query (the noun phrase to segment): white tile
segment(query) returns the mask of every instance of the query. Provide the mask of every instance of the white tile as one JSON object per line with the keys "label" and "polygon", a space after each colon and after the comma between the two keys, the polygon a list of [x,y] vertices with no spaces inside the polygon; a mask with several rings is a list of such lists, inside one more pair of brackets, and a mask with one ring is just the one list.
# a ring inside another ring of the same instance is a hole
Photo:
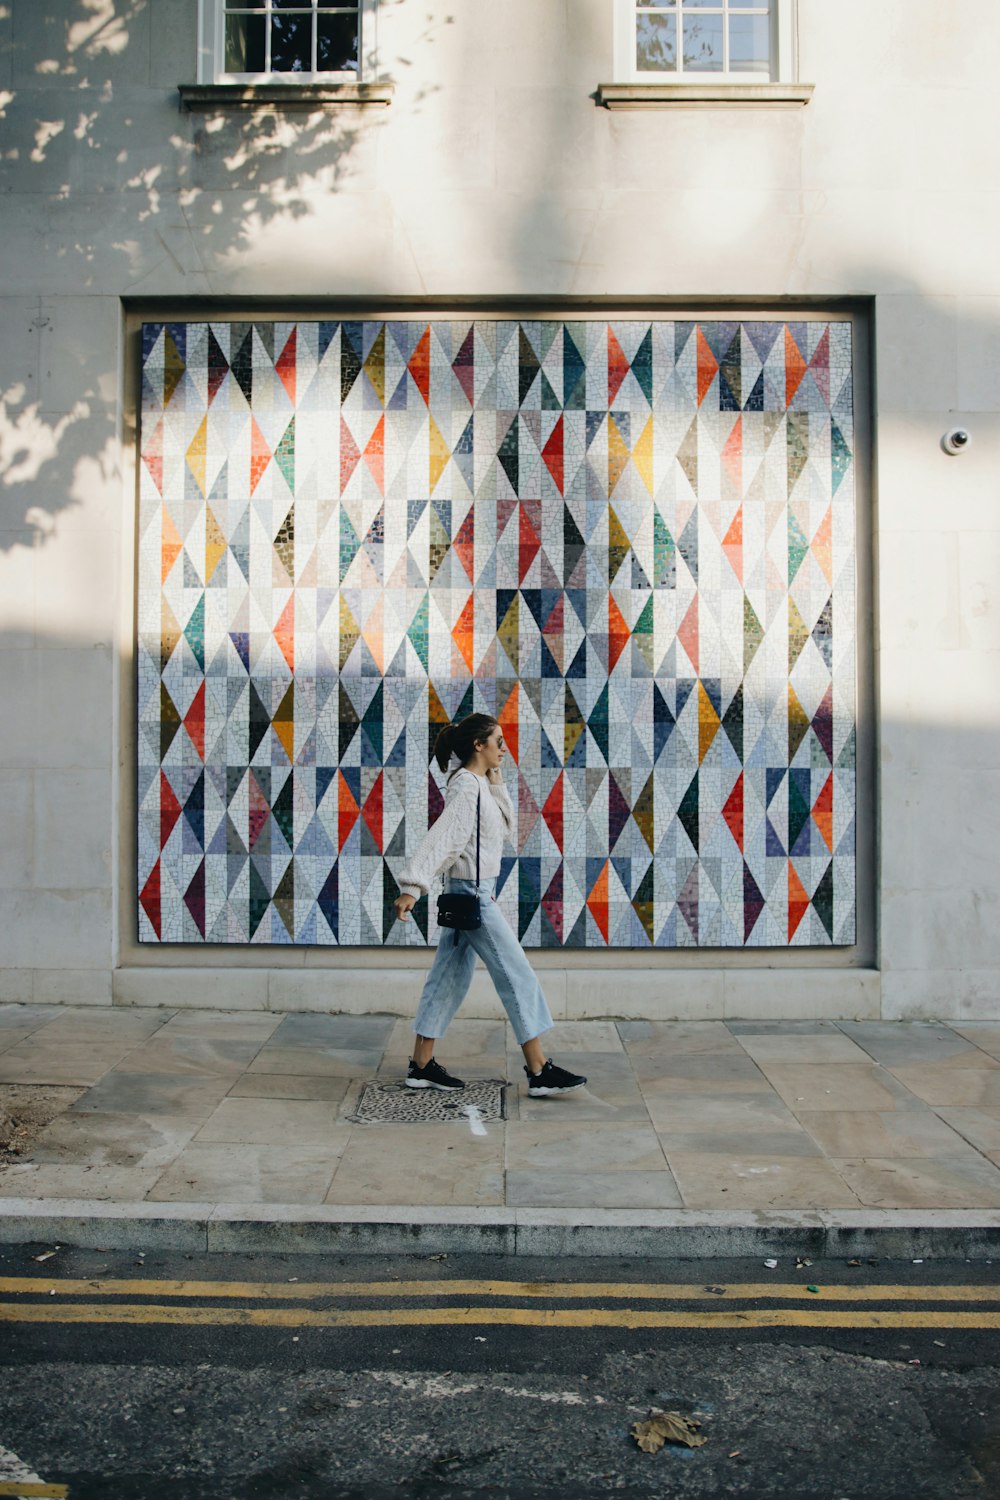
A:
{"label": "white tile", "polygon": [[912,529],[901,532],[893,531],[881,550],[879,562],[879,581],[881,646],[918,653],[926,650],[947,651],[961,646],[962,627],[959,594],[959,539],[955,533],[944,529],[917,531]]}
{"label": "white tile", "polygon": [[83,970],[73,969],[35,969],[34,974],[33,1000],[37,1004],[83,1006],[112,1006],[112,972],[108,969]]}
{"label": "white tile", "polygon": [[266,1009],[267,993],[267,976],[264,970],[219,970],[207,966],[200,968],[133,968],[116,970],[113,977],[113,996],[115,1006],[160,1006],[190,1008],[261,1011]]}
{"label": "white tile", "polygon": [[943,968],[896,970],[883,973],[883,1020],[990,1020],[1000,1015],[1000,966],[958,970]]}
{"label": "white tile", "polygon": [[723,1014],[723,975],[720,970],[700,969],[594,969],[570,971],[567,995],[566,1020],[577,1021],[605,1017],[622,1019],[677,1020],[719,1020]]}
{"label": "white tile", "polygon": [[18,524],[6,527],[0,522],[0,629],[7,649],[33,647],[36,643],[36,563],[37,541],[35,527],[23,516]]}
{"label": "white tile", "polygon": [[954,886],[957,874],[955,854],[957,832],[961,825],[962,791],[960,782],[953,772],[929,766],[914,771],[890,766],[882,778],[881,820],[883,828],[892,830],[892,836],[883,840],[881,871],[883,896],[909,891],[923,892],[923,899],[934,899],[929,893]]}
{"label": "white tile", "polygon": [[880,295],[876,305],[875,340],[878,375],[878,399],[880,412],[940,410],[945,414],[957,405],[957,323],[955,298],[930,296],[922,292],[904,295]]}
{"label": "white tile", "polygon": [[[95,472],[84,474],[86,460],[81,460],[75,493],[79,502],[56,520],[52,530],[36,550],[35,563],[37,605],[36,616],[36,637],[40,648],[51,642],[61,646],[72,645],[109,650],[114,644],[119,623],[117,582],[119,552],[114,533],[103,518],[109,509],[103,493],[108,486],[120,493],[121,481],[117,474],[107,477]],[[92,502],[97,513],[91,518],[87,513]]]}
{"label": "white tile", "polygon": [[1000,407],[1000,347],[996,338],[996,329],[1000,321],[1000,297],[968,295],[957,299],[958,396],[956,405],[965,412],[985,412],[992,420]]}
{"label": "white tile", "polygon": [[965,648],[995,652],[1000,649],[1000,529],[963,531],[958,538],[958,576],[961,635],[960,644]]}
{"label": "white tile", "polygon": [[51,891],[37,890],[0,891],[0,952],[5,963],[13,968],[32,968],[40,962],[47,967],[106,969],[111,962],[111,891]]}
{"label": "white tile", "polygon": [[[66,413],[74,411],[82,399],[92,410],[95,405],[115,406],[117,399],[117,332],[121,313],[118,299],[112,296],[78,296],[62,294],[42,299],[39,310],[40,406],[46,413]],[[73,154],[77,161],[82,154],[78,147]]]}
{"label": "white tile", "polygon": [[53,649],[33,652],[37,686],[32,722],[36,739],[32,758],[39,767],[101,769],[111,765],[114,696],[112,655],[110,649],[84,648],[74,649]]}
{"label": "white tile", "polygon": [[33,1000],[33,975],[31,969],[18,969],[2,967],[0,971],[0,1004],[30,1005]]}
{"label": "white tile", "polygon": [[763,1019],[876,1019],[880,1013],[880,974],[876,970],[844,969],[835,971],[806,969],[732,970],[725,972],[725,1014],[727,1018]]}
{"label": "white tile", "polygon": [[111,839],[113,824],[110,770],[77,771],[39,771],[34,777],[34,867],[36,884],[51,889],[66,889],[108,886],[111,875]]}
{"label": "white tile", "polygon": [[32,773],[26,770],[0,770],[0,804],[4,809],[4,826],[3,837],[0,841],[0,888],[23,888],[33,884],[34,868],[34,799],[33,795],[34,779]]}

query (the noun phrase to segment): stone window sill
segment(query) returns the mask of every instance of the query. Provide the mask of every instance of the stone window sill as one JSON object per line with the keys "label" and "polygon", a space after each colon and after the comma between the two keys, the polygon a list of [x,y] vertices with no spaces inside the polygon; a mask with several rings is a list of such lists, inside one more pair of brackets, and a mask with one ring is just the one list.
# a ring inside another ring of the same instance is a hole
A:
{"label": "stone window sill", "polygon": [[595,96],[597,103],[610,110],[660,109],[673,107],[700,108],[736,106],[777,107],[801,107],[809,102],[815,86],[811,84],[765,83],[680,83],[635,82],[622,84],[599,84]]}
{"label": "stone window sill", "polygon": [[178,86],[181,104],[187,110],[230,108],[248,109],[264,106],[276,106],[287,110],[325,108],[348,106],[388,106],[392,100],[393,88],[392,84],[358,83],[310,83],[296,84],[266,82],[258,84],[191,84]]}

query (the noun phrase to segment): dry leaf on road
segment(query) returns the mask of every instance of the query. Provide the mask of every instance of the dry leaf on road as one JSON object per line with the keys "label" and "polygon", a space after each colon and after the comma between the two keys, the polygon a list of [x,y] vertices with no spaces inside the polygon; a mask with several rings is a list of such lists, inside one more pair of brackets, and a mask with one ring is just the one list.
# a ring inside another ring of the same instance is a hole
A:
{"label": "dry leaf on road", "polygon": [[694,1448],[704,1445],[708,1440],[699,1434],[700,1423],[677,1412],[651,1412],[648,1421],[634,1423],[631,1432],[642,1452],[655,1453],[668,1441]]}

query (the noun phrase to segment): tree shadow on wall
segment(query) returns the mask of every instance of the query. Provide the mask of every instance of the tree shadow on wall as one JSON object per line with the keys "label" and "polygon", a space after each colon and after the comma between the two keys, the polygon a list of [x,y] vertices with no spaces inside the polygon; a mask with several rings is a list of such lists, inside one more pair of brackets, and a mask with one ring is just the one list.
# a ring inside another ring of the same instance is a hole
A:
{"label": "tree shadow on wall", "polygon": [[[373,291],[371,241],[380,231],[373,187],[377,136],[389,111],[358,106],[285,110],[279,105],[187,111],[179,105],[178,85],[196,80],[198,8],[188,0],[67,0],[53,7],[0,0],[0,190],[6,201],[5,293],[0,331],[6,356],[0,379],[0,551],[44,541],[62,512],[94,502],[96,489],[118,483],[120,298],[143,296],[213,297],[295,295],[297,267],[311,290],[336,256],[337,280]],[[322,228],[324,203],[352,191],[359,202],[348,243],[333,244]],[[429,22],[417,38],[421,50],[434,46],[437,26],[451,24],[451,16]],[[393,58],[397,79],[422,61],[420,54]],[[410,112],[437,89],[430,84],[406,93]],[[380,0],[384,12],[406,0]]]}

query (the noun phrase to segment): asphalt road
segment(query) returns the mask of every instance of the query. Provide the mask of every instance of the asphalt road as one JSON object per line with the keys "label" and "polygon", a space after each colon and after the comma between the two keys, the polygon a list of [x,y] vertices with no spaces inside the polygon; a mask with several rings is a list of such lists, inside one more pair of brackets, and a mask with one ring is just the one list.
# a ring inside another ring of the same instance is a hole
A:
{"label": "asphalt road", "polygon": [[[765,1264],[754,1261],[508,1260],[495,1257],[396,1258],[139,1255],[62,1249],[3,1246],[0,1261],[0,1493],[99,1500],[318,1500],[551,1496],[573,1500],[625,1491],[637,1497],[743,1496],[769,1500],[991,1500],[1000,1494],[1000,1266],[979,1262]],[[656,1409],[676,1411],[696,1423],[702,1446],[640,1451],[630,1429]]]}

